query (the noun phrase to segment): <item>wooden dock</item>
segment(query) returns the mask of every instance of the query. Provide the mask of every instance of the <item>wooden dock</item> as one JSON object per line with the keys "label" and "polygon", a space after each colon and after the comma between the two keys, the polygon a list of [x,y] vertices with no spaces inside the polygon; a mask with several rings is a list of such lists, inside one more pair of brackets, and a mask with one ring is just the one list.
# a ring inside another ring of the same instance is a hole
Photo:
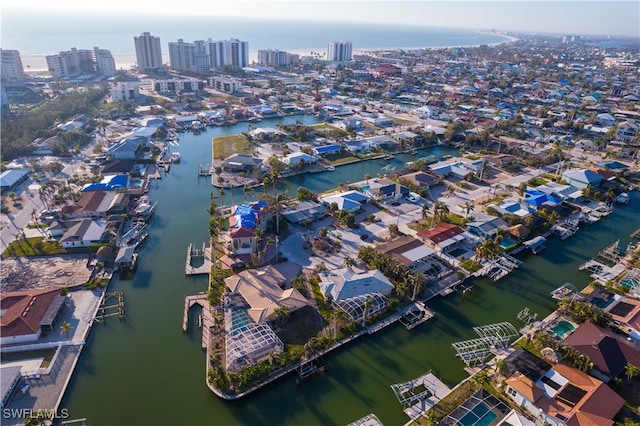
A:
{"label": "wooden dock", "polygon": [[[197,275],[210,274],[212,265],[211,256],[211,248],[202,243],[202,248],[196,248],[195,244],[189,244],[187,251],[185,267],[185,275],[191,276],[192,275]],[[202,261],[201,265],[197,264]]]}
{"label": "wooden dock", "polygon": [[406,310],[405,314],[399,319],[401,323],[405,326],[407,330],[411,330],[421,324],[434,317],[434,313],[418,302],[416,302]]}
{"label": "wooden dock", "polygon": [[182,326],[183,332],[187,332],[189,314],[189,310],[195,305],[198,305],[202,307],[202,318],[201,322],[202,330],[202,347],[203,349],[207,348],[210,340],[210,333],[214,323],[211,307],[208,301],[205,293],[199,293],[201,294],[186,296],[184,303],[183,324]]}
{"label": "wooden dock", "polygon": [[121,320],[125,318],[124,301],[124,292],[122,290],[105,293],[105,294],[98,309],[94,320],[97,322],[104,322],[108,317],[117,316]]}

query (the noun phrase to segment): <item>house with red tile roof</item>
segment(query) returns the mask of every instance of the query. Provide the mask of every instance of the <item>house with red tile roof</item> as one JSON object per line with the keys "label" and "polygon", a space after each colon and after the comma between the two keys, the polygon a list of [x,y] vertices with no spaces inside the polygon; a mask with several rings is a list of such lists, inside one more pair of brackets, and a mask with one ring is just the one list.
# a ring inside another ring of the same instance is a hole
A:
{"label": "house with red tile roof", "polygon": [[506,380],[506,395],[517,404],[537,418],[543,420],[545,424],[557,426],[610,426],[614,424],[613,418],[624,405],[624,400],[603,382],[573,367],[563,363],[559,363],[549,369],[542,375],[537,378],[526,372],[517,371]]}
{"label": "house with red tile roof", "polygon": [[598,377],[608,382],[608,380],[617,377],[623,373],[626,365],[631,364],[640,368],[640,347],[628,341],[623,337],[610,330],[601,328],[589,322],[585,322],[579,326],[576,330],[563,341],[564,344],[572,347],[582,354],[588,357],[594,364],[594,368],[597,372]]}
{"label": "house with red tile roof", "polygon": [[62,314],[65,300],[65,296],[60,296],[59,289],[53,290],[36,290],[0,293],[0,344],[4,345],[31,342],[37,341],[43,333],[51,332]]}
{"label": "house with red tile roof", "polygon": [[437,251],[441,251],[455,246],[466,239],[461,235],[465,232],[459,226],[444,222],[442,222],[432,228],[420,230],[417,234],[427,246]]}

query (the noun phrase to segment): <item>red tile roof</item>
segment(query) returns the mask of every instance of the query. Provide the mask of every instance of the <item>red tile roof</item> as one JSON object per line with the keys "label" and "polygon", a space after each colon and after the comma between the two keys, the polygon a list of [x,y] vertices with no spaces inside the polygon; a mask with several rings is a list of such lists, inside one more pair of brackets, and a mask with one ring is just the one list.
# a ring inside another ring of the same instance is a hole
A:
{"label": "red tile roof", "polygon": [[0,319],[0,334],[3,337],[28,335],[37,333],[40,328],[40,323],[52,302],[59,293],[59,289],[53,290],[38,290],[3,293],[0,296],[0,308],[4,311]]}
{"label": "red tile roof", "polygon": [[460,234],[464,232],[464,230],[456,225],[450,224],[445,222],[441,222],[434,228],[424,230],[420,230],[417,234],[419,236],[430,240],[437,244],[448,239]]}

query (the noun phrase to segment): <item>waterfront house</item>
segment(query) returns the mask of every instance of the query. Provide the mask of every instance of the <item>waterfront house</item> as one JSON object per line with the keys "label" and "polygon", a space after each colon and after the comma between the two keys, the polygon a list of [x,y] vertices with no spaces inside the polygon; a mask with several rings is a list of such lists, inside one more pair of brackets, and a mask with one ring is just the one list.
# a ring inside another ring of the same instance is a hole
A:
{"label": "waterfront house", "polygon": [[301,163],[302,164],[312,164],[318,162],[318,157],[307,154],[303,152],[294,152],[284,157],[282,160],[283,163],[289,166],[296,166]]}
{"label": "waterfront house", "polygon": [[577,350],[581,354],[587,356],[594,364],[594,370],[592,374],[607,382],[611,379],[618,377],[623,373],[626,365],[631,364],[640,368],[640,347],[628,341],[623,337],[615,333],[610,330],[599,327],[590,322],[586,322],[581,325],[563,341],[563,344],[570,346]]}
{"label": "waterfront house", "polygon": [[390,294],[394,288],[394,286],[385,275],[377,269],[364,271],[350,267],[330,271],[322,272],[320,275],[321,280],[319,284],[321,290],[324,298],[337,302],[369,295],[375,293],[379,293],[386,296]]}
{"label": "waterfront house", "polygon": [[466,240],[463,234],[464,230],[458,226],[446,222],[442,222],[432,228],[419,230],[417,235],[426,245],[435,251],[442,252],[454,248]]}
{"label": "waterfront house", "polygon": [[429,188],[439,184],[441,182],[439,176],[435,176],[421,171],[417,172],[411,173],[401,176],[401,179],[404,179],[411,184],[415,185],[419,188]]}
{"label": "waterfront house", "polygon": [[102,191],[119,191],[128,189],[130,186],[130,175],[126,174],[117,174],[113,175],[105,175],[100,182],[87,184],[82,187],[81,192]]}
{"label": "waterfront house", "polygon": [[327,145],[320,146],[313,148],[313,152],[314,151],[316,155],[323,156],[328,155],[339,154],[341,149],[339,145],[334,144],[331,144]]}
{"label": "waterfront house", "polygon": [[315,221],[327,216],[327,208],[322,204],[311,201],[302,201],[286,207],[281,210],[281,214],[290,224],[301,224],[308,220]]}
{"label": "waterfront house", "polygon": [[578,168],[572,168],[563,172],[562,176],[563,180],[567,182],[567,184],[577,188],[581,189],[585,188],[590,185],[594,187],[600,184],[602,180],[602,176],[595,172],[588,169]]}
{"label": "waterfront house", "polygon": [[371,198],[367,195],[355,190],[352,190],[347,192],[332,194],[321,198],[321,201],[324,205],[329,206],[334,202],[338,205],[338,210],[344,210],[353,213],[355,213],[361,210],[363,204],[367,203]]}
{"label": "waterfront house", "polygon": [[226,158],[223,162],[223,170],[227,172],[233,172],[237,173],[240,172],[251,173],[258,169],[262,164],[262,160],[258,158],[249,155],[236,153]]}
{"label": "waterfront house", "polygon": [[505,221],[498,217],[492,217],[485,219],[477,219],[467,225],[467,230],[472,233],[482,237],[486,239],[489,238],[493,238],[497,233],[497,229],[502,229],[506,230],[509,226]]}
{"label": "waterfront house", "polygon": [[408,131],[400,132],[394,134],[393,136],[398,142],[403,143],[407,146],[421,146],[424,142],[424,136]]}
{"label": "waterfront house", "polygon": [[96,220],[86,218],[88,219],[81,219],[70,225],[64,234],[60,239],[60,242],[65,249],[72,248],[88,248],[90,245],[105,242],[106,238],[108,234],[106,229],[107,223],[103,220]]}
{"label": "waterfront house", "polygon": [[73,205],[65,205],[61,210],[61,216],[66,219],[77,218],[84,218],[101,219],[113,214],[120,214],[125,212],[129,196],[123,192],[97,190],[93,191],[83,192],[81,198]]}
{"label": "waterfront house", "polygon": [[133,136],[125,138],[118,142],[110,146],[107,150],[107,157],[111,160],[134,160],[142,158],[143,143],[140,137]]}
{"label": "waterfront house", "polygon": [[388,200],[397,198],[410,192],[410,189],[400,184],[385,178],[381,179],[377,179],[370,180],[368,184],[363,188],[368,196],[385,202]]}
{"label": "waterfront house", "polygon": [[487,205],[488,208],[491,207],[498,211],[501,215],[506,214],[511,214],[516,216],[520,218],[524,218],[530,216],[535,210],[524,203],[518,202],[512,199],[505,199],[499,205],[491,204]]}
{"label": "waterfront house", "polygon": [[434,249],[427,246],[422,242],[410,236],[403,236],[389,242],[376,246],[375,250],[383,254],[387,254],[400,263],[411,269],[419,269],[424,263],[429,258],[434,254]]}
{"label": "waterfront house", "polygon": [[271,218],[271,214],[269,213],[267,204],[262,201],[246,204],[237,205],[231,207],[231,214],[228,219],[229,225],[229,235],[231,239],[231,245],[230,249],[236,256],[239,255],[255,253],[257,249],[257,228],[265,229],[267,221]]}
{"label": "waterfront house", "polygon": [[35,290],[12,292],[1,292],[0,297],[0,344],[5,345],[38,341],[43,333],[51,332],[64,311],[65,297],[60,295],[59,289]]}
{"label": "waterfront house", "polygon": [[274,321],[276,316],[276,309],[286,306],[290,314],[309,305],[307,299],[297,290],[290,287],[290,280],[279,270],[277,265],[270,265],[260,268],[243,271],[224,280],[227,289],[232,293],[238,293],[249,305],[247,313],[252,322],[257,323],[268,321]]}
{"label": "waterfront house", "polygon": [[[506,359],[507,368],[515,364],[517,369],[506,381],[506,396],[533,416],[542,420],[545,424],[557,426],[613,426],[613,419],[624,404],[624,400],[600,380],[564,363],[557,364],[552,367],[543,362],[519,362],[510,360],[511,356]],[[512,354],[522,357],[523,353],[535,358],[532,354],[525,351]]]}
{"label": "waterfront house", "polygon": [[614,297],[615,301],[608,305],[604,310],[610,313],[615,324],[623,330],[629,333],[629,337],[635,344],[640,344],[640,302],[639,300],[617,295]]}

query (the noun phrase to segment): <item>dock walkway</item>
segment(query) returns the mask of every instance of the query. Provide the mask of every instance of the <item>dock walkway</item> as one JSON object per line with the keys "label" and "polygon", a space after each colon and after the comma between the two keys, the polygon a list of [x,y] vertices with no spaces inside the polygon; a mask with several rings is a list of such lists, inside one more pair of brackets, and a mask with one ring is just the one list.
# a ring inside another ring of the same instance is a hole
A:
{"label": "dock walkway", "polygon": [[190,295],[185,297],[184,305],[183,322],[182,328],[184,333],[187,331],[188,323],[188,315],[189,311],[194,305],[198,305],[202,307],[202,348],[204,349],[208,347],[208,343],[210,340],[210,331],[214,324],[213,316],[212,314],[210,305],[205,294],[201,293],[196,295]]}
{"label": "dock walkway", "polygon": [[429,372],[415,379],[408,382],[390,385],[400,403],[405,404],[404,412],[413,420],[417,419],[426,411],[435,405],[450,393],[451,389],[442,382],[439,378],[429,371]]}
{"label": "dock walkway", "polygon": [[[195,244],[189,244],[187,251],[185,267],[185,275],[201,275],[210,273],[212,264],[211,257],[211,248],[205,246],[204,242],[201,249],[195,248]],[[194,266],[195,261],[202,259],[202,265]]]}

